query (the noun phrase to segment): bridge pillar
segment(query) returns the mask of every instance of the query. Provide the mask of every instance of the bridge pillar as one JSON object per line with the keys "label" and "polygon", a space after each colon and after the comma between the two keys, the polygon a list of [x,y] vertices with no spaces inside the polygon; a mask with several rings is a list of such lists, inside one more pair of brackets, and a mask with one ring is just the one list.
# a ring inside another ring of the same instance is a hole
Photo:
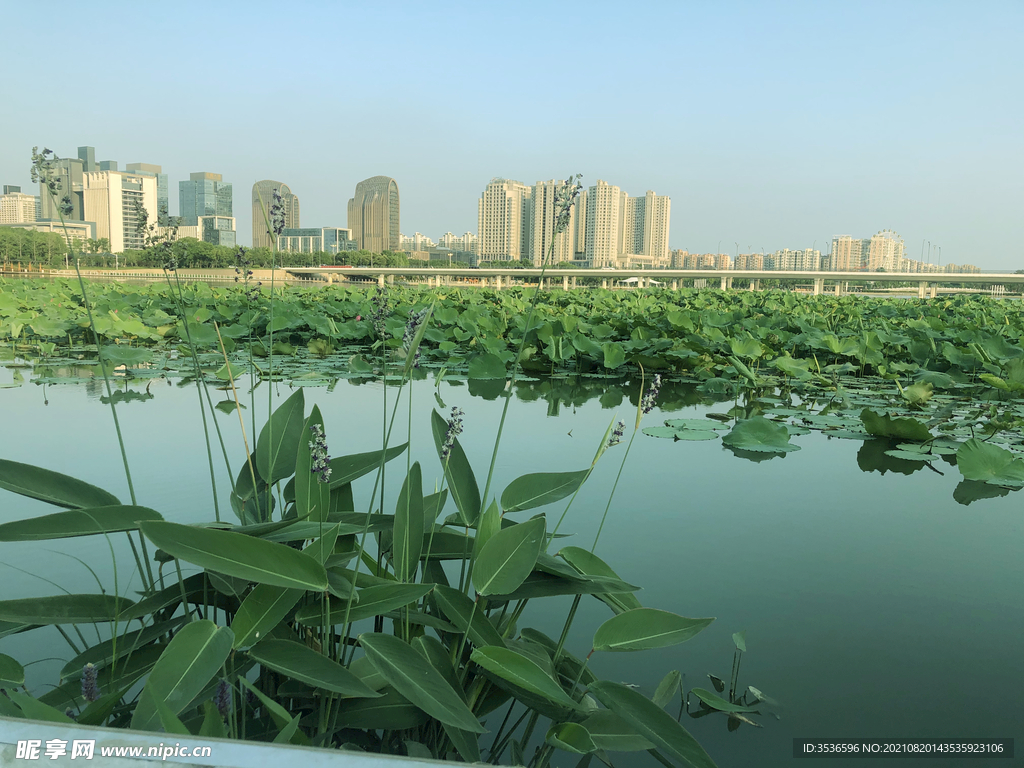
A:
{"label": "bridge pillar", "polygon": [[334,275],[330,273],[326,273],[326,283],[329,285],[333,284],[334,280]]}
{"label": "bridge pillar", "polygon": [[842,296],[842,283],[839,281],[837,281],[834,287],[834,292],[836,296]]}
{"label": "bridge pillar", "polygon": [[678,279],[673,279],[671,285],[671,290],[673,291],[677,291],[678,289]]}
{"label": "bridge pillar", "polygon": [[824,288],[824,278],[815,278],[814,282],[813,295],[822,295]]}
{"label": "bridge pillar", "polygon": [[721,277],[720,288],[722,290],[726,290],[727,288],[727,277],[723,276]]}
{"label": "bridge pillar", "polygon": [[568,291],[569,289],[569,277],[567,276],[563,276],[563,286],[562,286],[564,291]]}
{"label": "bridge pillar", "polygon": [[577,288],[577,279],[574,275],[571,279],[571,286],[573,289]]}
{"label": "bridge pillar", "polygon": [[383,274],[379,274],[377,282],[379,287],[384,287],[385,283],[385,277]]}
{"label": "bridge pillar", "polygon": [[495,289],[499,291],[502,287],[502,282],[501,275],[497,275],[495,278]]}
{"label": "bridge pillar", "polygon": [[602,289],[608,290],[608,280],[606,279],[602,279]]}
{"label": "bridge pillar", "polygon": [[932,285],[930,291],[930,298],[935,299],[937,296],[937,285]]}
{"label": "bridge pillar", "polygon": [[928,282],[926,281],[920,281],[918,289],[918,298],[923,299],[927,298]]}

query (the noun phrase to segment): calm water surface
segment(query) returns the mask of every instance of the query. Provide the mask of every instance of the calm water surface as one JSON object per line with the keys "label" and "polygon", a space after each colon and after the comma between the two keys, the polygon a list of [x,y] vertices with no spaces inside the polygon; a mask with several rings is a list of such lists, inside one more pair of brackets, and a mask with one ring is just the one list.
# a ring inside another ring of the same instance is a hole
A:
{"label": "calm water surface", "polygon": [[[1013,737],[1024,750],[1024,505],[1019,493],[962,507],[951,498],[960,475],[953,466],[906,475],[860,472],[856,456],[862,443],[810,434],[794,439],[804,450],[758,464],[738,458],[716,443],[676,442],[638,435],[597,550],[627,581],[642,586],[641,602],[692,617],[717,616],[713,626],[688,643],[667,650],[633,654],[595,654],[593,665],[600,676],[634,684],[650,696],[665,672],[678,668],[689,686],[710,687],[706,673],[729,678],[733,632],[746,629],[748,650],[743,659],[739,686],[754,685],[786,706],[780,720],[762,716],[763,728],[727,732],[724,715],[683,721],[721,766],[830,765],[828,760],[792,760],[793,737]],[[94,384],[0,389],[2,456],[75,475],[129,499],[110,416]],[[154,380],[151,399],[118,407],[139,501],[182,523],[213,520],[209,474],[195,387]],[[513,400],[497,471],[496,491],[522,473],[584,469],[614,414],[631,423],[636,406],[614,394],[576,404]],[[0,544],[0,591],[5,599],[55,593],[55,584],[72,592],[96,591],[91,574],[68,554],[87,560],[112,589],[110,556],[100,537],[26,545]],[[323,410],[332,456],[380,448],[380,385],[340,381],[335,389],[307,388],[305,399]],[[442,400],[466,410],[464,443],[482,486],[502,403],[475,396],[458,382],[440,386]],[[562,530],[576,534],[563,542],[590,548],[625,445],[609,451],[577,500]],[[432,382],[414,384],[413,459],[423,462],[426,487],[441,474],[429,431],[428,409],[437,405]],[[1,639],[0,651],[24,660],[68,656],[67,647],[48,629]],[[575,653],[586,654],[594,631],[610,614],[602,602],[584,599],[568,644]],[[532,607],[521,623],[558,636],[571,597]],[[0,491],[0,522],[49,513],[52,507]],[[30,686],[39,693],[55,682],[63,658],[29,666]],[[243,456],[236,415],[216,413],[235,463]],[[120,592],[138,588],[127,548],[118,552]],[[228,476],[217,461],[222,518],[234,521],[227,499]],[[395,500],[405,461],[397,460],[388,474],[388,497]],[[649,755],[615,755],[615,765],[654,765]],[[671,417],[695,417],[712,408],[697,405],[672,411]],[[371,480],[356,484],[356,501],[367,502]],[[944,760],[917,764],[958,765],[972,761]],[[265,387],[257,406],[265,419]],[[662,423],[657,409],[644,423]],[[406,429],[404,403],[397,430]],[[545,509],[556,520],[563,506]],[[278,400],[293,391],[280,384]]]}

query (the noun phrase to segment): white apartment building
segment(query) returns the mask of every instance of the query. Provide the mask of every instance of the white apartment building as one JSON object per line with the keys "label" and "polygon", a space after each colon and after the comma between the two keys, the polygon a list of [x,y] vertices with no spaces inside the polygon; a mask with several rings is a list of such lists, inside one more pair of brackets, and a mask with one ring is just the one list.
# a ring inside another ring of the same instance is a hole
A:
{"label": "white apartment building", "polygon": [[586,257],[593,268],[612,266],[628,267],[633,264],[653,265],[666,268],[670,263],[669,232],[671,204],[670,198],[647,191],[644,197],[631,198],[619,188],[601,180],[589,188],[585,205],[586,225]]}
{"label": "white apartment building", "polygon": [[586,207],[586,259],[591,267],[597,269],[614,266],[622,240],[622,230],[624,214],[623,195],[621,189],[599,179],[596,184],[588,189]]}
{"label": "white apartment building", "polygon": [[457,236],[449,231],[439,238],[438,244],[440,247],[455,251],[461,251],[475,253],[478,239],[476,235],[468,231],[461,236]]}
{"label": "white apartment building", "polygon": [[487,185],[478,203],[478,237],[476,253],[480,261],[510,261],[530,258],[532,239],[532,188],[520,182],[495,177]]}
{"label": "white apartment building", "polygon": [[150,175],[105,170],[92,172],[84,172],[82,176],[82,196],[83,218],[96,224],[96,239],[109,239],[111,253],[118,253],[128,249],[141,249],[145,241],[145,233],[139,231],[138,205],[148,213],[148,223],[155,224],[157,220],[158,197],[157,178]]}
{"label": "white apartment building", "polygon": [[820,251],[812,249],[797,250],[783,249],[770,254],[774,270],[789,271],[820,271],[822,264]]}
{"label": "white apartment building", "polygon": [[569,223],[565,231],[555,236],[554,231],[557,218],[556,201],[559,190],[565,186],[565,180],[550,180],[545,182],[538,181],[532,189],[532,238],[531,259],[534,265],[538,267],[545,263],[554,264],[574,261],[576,252],[574,241],[576,214],[575,205],[570,211]]}
{"label": "white apartment building", "polygon": [[433,240],[419,232],[415,232],[413,236],[410,237],[403,234],[399,234],[399,246],[398,250],[405,252],[420,251],[436,247],[436,245]]}
{"label": "white apartment building", "polygon": [[13,187],[4,185],[3,193],[0,197],[0,225],[36,222],[40,217],[40,201],[37,196],[21,193],[20,187]]}

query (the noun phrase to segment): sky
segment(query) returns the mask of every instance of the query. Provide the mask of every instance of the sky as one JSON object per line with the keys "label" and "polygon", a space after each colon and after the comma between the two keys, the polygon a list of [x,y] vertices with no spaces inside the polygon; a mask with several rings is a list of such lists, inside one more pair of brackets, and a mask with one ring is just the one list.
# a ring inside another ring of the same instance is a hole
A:
{"label": "sky", "polygon": [[33,145],[74,157],[80,145],[94,145],[98,159],[160,164],[171,180],[171,214],[177,213],[177,184],[195,170],[219,173],[232,184],[240,243],[251,243],[251,186],[260,178],[284,181],[301,200],[302,226],[346,226],[348,201],[358,180],[379,174],[396,178],[401,194],[401,229],[405,235],[477,232],[477,200],[489,179],[498,176],[529,183],[581,173],[586,186],[602,179],[635,196],[649,190],[672,197],[670,246],[696,252],[742,253],[814,247],[826,252],[834,234],[864,237],[891,228],[904,237],[908,257],[976,264],[992,270],[1024,269],[1024,2],[1017,0],[872,2],[868,0],[785,2],[508,3],[382,2],[60,2],[40,10],[30,4],[9,4],[0,23],[0,183],[31,187],[28,170]]}

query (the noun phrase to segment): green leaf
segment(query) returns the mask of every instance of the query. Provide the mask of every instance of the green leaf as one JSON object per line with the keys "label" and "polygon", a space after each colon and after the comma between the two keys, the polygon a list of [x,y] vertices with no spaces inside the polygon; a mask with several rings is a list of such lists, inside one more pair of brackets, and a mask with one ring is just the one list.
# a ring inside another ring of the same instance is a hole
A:
{"label": "green leaf", "polygon": [[605,368],[615,369],[621,366],[625,361],[625,354],[622,345],[617,342],[604,342],[602,348],[604,357],[603,362]]}
{"label": "green leaf", "polygon": [[0,541],[24,541],[58,539],[98,534],[137,530],[141,520],[163,520],[162,516],[152,509],[136,506],[108,506],[69,510],[33,518],[11,522],[0,525]]}
{"label": "green leaf", "polygon": [[1024,459],[1015,457],[1010,451],[973,437],[961,445],[956,454],[958,467],[966,480],[978,481],[1005,487],[1018,487],[1024,485]]}
{"label": "green leaf", "polygon": [[733,355],[737,357],[744,357],[750,359],[755,359],[761,357],[764,352],[762,345],[755,339],[748,335],[741,338],[735,338],[729,339],[729,344]]}
{"label": "green leaf", "polygon": [[160,724],[164,731],[169,734],[189,735],[193,735],[184,725],[173,710],[162,700],[154,697],[153,693],[149,690],[144,690],[139,700],[146,700],[146,706],[151,706],[156,710]]}
{"label": "green leaf", "polygon": [[246,648],[257,642],[281,622],[305,593],[304,589],[293,589],[259,583],[244,599],[238,609],[231,623],[231,628],[234,634],[234,649]]}
{"label": "green leaf", "polygon": [[[433,584],[402,584],[396,583],[364,587],[357,591],[358,601],[352,605],[348,620],[352,622],[384,614],[419,600],[433,589]],[[294,617],[297,622],[308,625],[319,626],[323,619],[320,603],[312,603],[300,609]],[[327,617],[329,626],[344,623],[348,601],[332,598],[329,602]]]}
{"label": "green leaf", "polygon": [[713,709],[724,712],[744,713],[757,711],[755,707],[749,707],[734,704],[720,697],[713,693],[701,688],[693,688],[691,692],[707,705]]}
{"label": "green leaf", "polygon": [[421,471],[418,461],[412,465],[400,491],[396,511],[394,527],[393,558],[394,571],[397,579],[404,582],[415,579],[424,542],[424,506]]}
{"label": "green leaf", "polygon": [[322,482],[320,472],[313,472],[311,443],[313,438],[312,427],[317,426],[323,431],[323,421],[318,407],[314,405],[309,418],[305,421],[301,432],[302,436],[298,445],[294,468],[295,474],[295,503],[298,520],[326,521],[330,510],[330,482]]}
{"label": "green leaf", "polygon": [[174,637],[163,651],[149,675],[144,690],[149,692],[151,699],[141,697],[132,717],[131,727],[136,730],[151,730],[160,720],[153,701],[158,700],[164,702],[174,714],[180,713],[207,685],[220,670],[231,651],[233,639],[232,631],[225,627],[218,627],[212,621],[200,620],[186,625]]}
{"label": "green leaf", "polygon": [[598,749],[591,735],[582,724],[571,722],[566,722],[550,726],[544,741],[554,747],[575,754],[588,754]]}
{"label": "green leaf", "polygon": [[507,374],[504,362],[495,354],[488,353],[478,356],[472,359],[469,364],[468,371],[468,378],[473,379],[504,379]]}
{"label": "green leaf", "polygon": [[383,455],[385,463],[402,454],[408,447],[408,442],[398,446],[390,447],[385,451],[375,451],[339,457],[331,460],[330,465],[332,471],[330,481],[331,489],[334,490],[379,468]]}
{"label": "green leaf", "polygon": [[49,722],[66,723],[74,722],[66,715],[55,708],[38,700],[26,694],[8,690],[7,695],[21,710],[25,717],[29,719]]}
{"label": "green leaf", "polygon": [[909,403],[913,405],[922,405],[930,400],[933,395],[933,386],[930,382],[920,381],[912,385],[901,390],[902,397]]}
{"label": "green leaf", "polygon": [[[608,578],[622,581],[617,573],[600,558],[592,553],[579,547],[568,546],[561,549],[557,554],[575,569],[586,576]],[[639,600],[631,592],[597,594],[597,597],[608,604],[617,613],[641,607]]]}
{"label": "green leaf", "polygon": [[66,475],[42,468],[17,462],[0,459],[0,487],[15,493],[68,509],[114,506],[121,504],[116,497],[104,490]]}
{"label": "green leaf", "polygon": [[19,687],[23,685],[25,681],[24,668],[13,658],[4,654],[0,654],[0,687],[4,688]]}
{"label": "green leaf", "polygon": [[104,594],[70,594],[0,601],[0,621],[37,625],[48,625],[109,622],[117,618],[119,612],[129,609],[136,604],[127,598]]}
{"label": "green leaf", "polygon": [[266,541],[238,533],[193,527],[165,521],[150,521],[141,523],[142,533],[157,546],[172,556],[216,572],[259,583],[322,592],[328,587],[325,568],[312,558],[285,545]]}
{"label": "green leaf", "polygon": [[145,349],[138,347],[131,347],[116,345],[102,346],[100,355],[102,359],[116,366],[121,366],[134,367],[148,362],[152,359],[153,353]]}
{"label": "green leaf", "polygon": [[236,380],[246,373],[246,368],[230,363],[225,363],[213,374],[219,379],[226,382]]}
{"label": "green leaf", "polygon": [[733,634],[732,638],[737,649],[742,652],[746,652],[745,630]]}
{"label": "green leaf", "polygon": [[[471,465],[457,437],[453,442],[447,461],[441,460],[452,496],[464,525],[475,526],[481,512],[481,494]],[[447,421],[435,411],[431,413],[432,431],[437,452],[440,459],[448,425]]]}
{"label": "green leaf", "polygon": [[304,397],[302,388],[298,388],[289,398],[276,409],[260,433],[255,454],[255,462],[257,473],[271,485],[282,479],[287,478],[295,472],[295,460],[302,436],[302,429],[304,421]]}
{"label": "green leaf", "polygon": [[428,721],[427,714],[394,689],[389,687],[382,691],[382,696],[376,699],[365,699],[343,700],[340,704],[338,722],[340,726],[356,729],[401,731],[418,727]]}
{"label": "green leaf", "polygon": [[860,417],[868,433],[875,436],[896,438],[901,440],[922,441],[930,440],[933,436],[924,423],[914,418],[892,418],[887,414],[878,414],[866,408],[861,411]]}
{"label": "green leaf", "polygon": [[171,631],[175,631],[190,619],[184,615],[133,631],[124,633],[116,638],[116,643],[111,639],[89,647],[65,664],[60,673],[61,679],[79,679],[86,664],[91,663],[100,670],[112,662],[132,653]]}
{"label": "green leaf", "polygon": [[671,700],[675,694],[681,687],[681,675],[676,669],[668,673],[659,684],[651,700],[659,707],[664,708]]}
{"label": "green leaf", "polygon": [[789,442],[789,433],[786,427],[768,420],[761,416],[754,417],[737,422],[731,431],[722,438],[723,443],[739,450],[759,452],[787,452],[800,450],[799,446]]}
{"label": "green leaf", "polygon": [[280,640],[271,639],[262,641],[248,651],[248,656],[266,667],[291,678],[308,684],[316,688],[334,692],[346,697],[367,698],[375,698],[380,695],[343,666],[303,644],[289,640]]}
{"label": "green leaf", "polygon": [[590,686],[589,690],[599,701],[620,717],[641,736],[653,743],[656,747],[677,760],[694,768],[717,768],[714,762],[702,747],[677,720],[641,694],[623,685],[607,681],[598,681]]}
{"label": "green leaf", "polygon": [[580,487],[590,474],[590,469],[577,471],[553,473],[537,473],[524,475],[514,480],[506,487],[501,496],[501,506],[506,514],[534,508],[558,501],[572,494]]}
{"label": "green leaf", "polygon": [[428,714],[443,723],[474,733],[484,733],[484,729],[459,695],[427,660],[400,638],[382,633],[366,633],[359,636],[359,641],[371,662],[388,682],[411,702]]}
{"label": "green leaf", "polygon": [[497,646],[477,647],[472,653],[472,660],[487,671],[519,688],[541,697],[561,707],[574,710],[582,710],[581,705],[570,698],[554,679],[531,659],[505,647]]}
{"label": "green leaf", "polygon": [[669,612],[651,608],[637,608],[612,617],[599,627],[594,637],[593,648],[598,651],[635,651],[666,647],[687,641],[703,630],[713,622],[714,618],[693,619],[680,616]]}
{"label": "green leaf", "polygon": [[529,576],[545,543],[546,522],[542,516],[528,521],[503,529],[494,534],[482,548],[473,572],[473,584],[480,595],[511,593]]}
{"label": "green leaf", "polygon": [[[467,632],[471,642],[478,646],[504,646],[504,641],[491,622],[482,611],[474,610],[474,602],[465,594],[454,588],[438,584],[434,588],[434,599],[442,613],[462,632]],[[472,616],[472,626],[469,625]]]}
{"label": "green leaf", "polygon": [[656,748],[653,743],[640,735],[620,717],[610,710],[606,709],[598,709],[593,712],[582,722],[598,748],[609,751],[629,752],[640,751],[646,751]]}

